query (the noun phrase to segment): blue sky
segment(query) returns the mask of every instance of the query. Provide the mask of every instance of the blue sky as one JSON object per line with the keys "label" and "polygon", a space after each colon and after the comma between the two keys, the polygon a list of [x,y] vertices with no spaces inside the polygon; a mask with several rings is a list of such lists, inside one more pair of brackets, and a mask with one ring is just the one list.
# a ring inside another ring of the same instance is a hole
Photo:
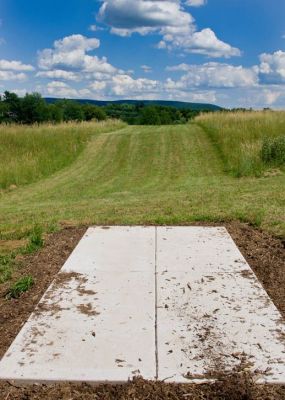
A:
{"label": "blue sky", "polygon": [[39,91],[43,96],[100,99],[163,99],[214,103],[228,107],[243,106],[285,108],[285,0],[67,0],[0,0],[0,91],[12,90],[23,96],[26,92]]}

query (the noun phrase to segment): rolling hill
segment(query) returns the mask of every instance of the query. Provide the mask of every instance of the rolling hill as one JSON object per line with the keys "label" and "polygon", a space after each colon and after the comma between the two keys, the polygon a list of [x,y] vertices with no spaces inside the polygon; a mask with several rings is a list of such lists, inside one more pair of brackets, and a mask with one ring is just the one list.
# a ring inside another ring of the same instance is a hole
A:
{"label": "rolling hill", "polygon": [[[213,104],[199,103],[195,103],[176,101],[154,100],[131,100],[125,99],[127,100],[105,101],[96,100],[80,99],[73,99],[73,100],[82,104],[86,104],[87,103],[96,105],[102,107],[111,104],[129,104],[134,105],[138,104],[151,105],[156,105],[174,107],[180,109],[203,110],[218,111],[224,109],[221,107]],[[44,98],[49,104],[57,101],[61,99],[55,98],[49,98]]]}

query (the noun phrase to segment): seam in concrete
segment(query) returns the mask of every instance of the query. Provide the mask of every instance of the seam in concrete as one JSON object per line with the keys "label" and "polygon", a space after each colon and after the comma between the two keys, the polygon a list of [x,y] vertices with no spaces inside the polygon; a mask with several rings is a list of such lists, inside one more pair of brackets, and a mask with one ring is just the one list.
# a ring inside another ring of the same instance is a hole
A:
{"label": "seam in concrete", "polygon": [[159,369],[158,350],[158,281],[157,276],[158,272],[157,265],[157,227],[155,227],[155,352],[156,372],[156,380],[158,380],[159,373]]}

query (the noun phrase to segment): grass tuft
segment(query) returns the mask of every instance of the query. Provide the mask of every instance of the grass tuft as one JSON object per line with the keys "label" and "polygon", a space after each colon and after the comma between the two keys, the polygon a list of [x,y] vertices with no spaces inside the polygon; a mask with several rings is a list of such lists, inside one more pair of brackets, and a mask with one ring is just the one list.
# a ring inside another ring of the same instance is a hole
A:
{"label": "grass tuft", "polygon": [[43,228],[39,225],[35,225],[33,228],[29,238],[29,242],[23,252],[25,254],[33,253],[43,247],[44,243],[43,234]]}
{"label": "grass tuft", "polygon": [[25,276],[17,281],[16,283],[11,286],[6,295],[6,298],[9,299],[16,299],[20,297],[22,293],[27,292],[34,284],[34,280],[32,276]]}
{"label": "grass tuft", "polygon": [[268,164],[271,166],[281,166],[285,164],[285,135],[274,138],[265,138],[263,142],[261,153],[261,157],[262,161],[266,164]]}

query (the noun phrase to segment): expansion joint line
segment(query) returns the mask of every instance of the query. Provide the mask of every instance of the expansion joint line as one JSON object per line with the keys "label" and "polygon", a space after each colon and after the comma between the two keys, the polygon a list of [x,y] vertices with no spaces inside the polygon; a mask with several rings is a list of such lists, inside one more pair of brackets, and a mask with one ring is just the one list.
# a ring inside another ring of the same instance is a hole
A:
{"label": "expansion joint line", "polygon": [[155,353],[156,373],[156,380],[158,380],[158,372],[159,374],[158,367],[159,369],[158,362],[158,276],[157,257],[157,227],[155,227]]}

